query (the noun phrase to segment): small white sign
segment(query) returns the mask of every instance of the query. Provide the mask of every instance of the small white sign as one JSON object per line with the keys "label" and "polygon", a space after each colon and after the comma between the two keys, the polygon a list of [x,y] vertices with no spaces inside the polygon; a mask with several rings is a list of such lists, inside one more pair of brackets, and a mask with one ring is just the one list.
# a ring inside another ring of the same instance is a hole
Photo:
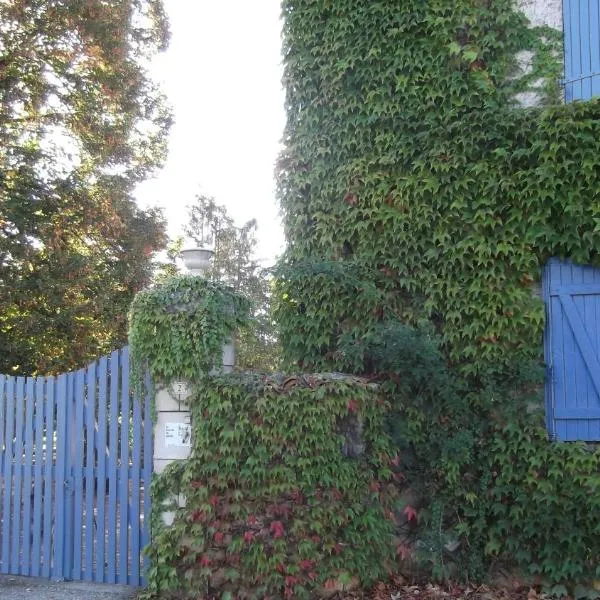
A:
{"label": "small white sign", "polygon": [[174,381],[171,386],[171,392],[173,397],[180,402],[186,399],[191,393],[189,386],[186,381]]}
{"label": "small white sign", "polygon": [[165,423],[165,446],[191,447],[191,424],[181,423]]}

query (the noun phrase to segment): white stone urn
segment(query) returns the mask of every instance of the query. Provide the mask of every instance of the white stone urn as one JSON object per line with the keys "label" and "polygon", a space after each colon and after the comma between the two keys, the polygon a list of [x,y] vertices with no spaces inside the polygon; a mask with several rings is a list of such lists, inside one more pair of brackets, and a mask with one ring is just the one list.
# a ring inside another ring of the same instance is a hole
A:
{"label": "white stone urn", "polygon": [[213,250],[206,248],[196,248],[183,249],[181,252],[181,256],[183,260],[184,265],[191,275],[205,275],[209,268],[210,268],[211,260],[214,254]]}

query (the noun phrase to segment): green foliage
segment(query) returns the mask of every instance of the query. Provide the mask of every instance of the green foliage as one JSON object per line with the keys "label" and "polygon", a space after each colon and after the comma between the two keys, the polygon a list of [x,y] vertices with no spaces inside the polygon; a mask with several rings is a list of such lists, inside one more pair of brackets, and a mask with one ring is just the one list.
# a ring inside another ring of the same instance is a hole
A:
{"label": "green foliage", "polygon": [[[513,0],[408,0],[400,2],[345,0],[283,0],[283,26],[287,124],[284,149],[279,162],[279,192],[289,246],[279,268],[277,312],[287,361],[304,369],[341,370],[378,376],[392,403],[390,431],[400,451],[407,484],[430,500],[419,511],[420,559],[439,576],[466,575],[481,578],[492,558],[510,562],[540,574],[547,582],[589,581],[598,565],[596,486],[597,457],[578,446],[561,446],[548,443],[539,415],[526,409],[541,403],[540,357],[545,308],[536,291],[541,267],[550,256],[568,257],[581,263],[599,262],[600,101],[560,105],[557,82],[561,69],[559,32],[530,27]],[[461,546],[453,573],[445,543],[459,533]],[[524,50],[532,54],[532,70],[525,72],[518,61]],[[537,96],[537,107],[522,108],[523,93]]]}
{"label": "green foliage", "polygon": [[237,332],[236,345],[236,365],[241,370],[251,369],[273,371],[278,369],[280,361],[280,350],[276,326],[273,319],[271,305],[271,279],[266,271],[261,268],[255,256],[257,241],[256,237],[258,228],[257,222],[253,219],[238,227],[224,206],[216,204],[214,198],[199,195],[188,209],[189,219],[184,231],[187,237],[192,238],[199,247],[214,247],[214,255],[211,267],[207,275],[211,280],[228,286],[236,292],[243,294],[251,301],[251,310],[252,326]]}
{"label": "green foliage", "polygon": [[165,384],[176,378],[183,378],[193,382],[205,376],[214,368],[221,364],[223,343],[230,337],[236,328],[246,323],[249,304],[245,298],[219,285],[196,276],[176,276],[137,294],[131,306],[130,315],[129,341],[131,346],[131,359],[135,385],[139,388],[148,369],[153,381]]}
{"label": "green foliage", "polygon": [[[321,375],[280,378],[247,375],[214,379],[198,386],[191,403],[194,428],[192,457],[169,468],[155,480],[153,491],[155,514],[148,589],[150,594],[175,594],[177,598],[205,596],[260,598],[267,596],[308,598],[318,587],[333,592],[356,584],[356,577],[365,585],[383,576],[393,565],[394,554],[392,517],[388,504],[395,494],[393,454],[389,439],[382,431],[386,408],[375,386],[355,377]],[[179,492],[185,496],[185,508],[169,505],[177,513],[172,527],[164,527],[159,516]]]}
{"label": "green foliage", "polygon": [[472,527],[471,536],[485,531],[485,554],[510,563],[516,563],[550,583],[590,583],[600,577],[600,496],[600,452],[587,448],[582,444],[557,444],[549,443],[541,422],[524,418],[499,425],[494,432],[487,455],[489,478],[481,493],[485,495],[488,512],[485,520],[469,522]]}
{"label": "green foliage", "polygon": [[0,273],[0,372],[29,375],[42,372],[55,372],[80,367],[99,355],[126,342],[126,312],[134,294],[150,282],[152,254],[165,245],[164,222],[159,211],[138,209],[132,196],[135,186],[163,163],[170,118],[161,95],[143,68],[152,55],[166,46],[169,32],[161,0],[102,0],[49,2],[45,0],[8,0],[0,5]]}
{"label": "green foliage", "polygon": [[[310,263],[352,262],[368,287],[344,279],[342,268],[326,277],[322,271],[281,281],[279,317],[282,341],[289,360],[310,369],[352,368],[356,373],[368,370],[368,365],[351,364],[339,350],[348,337],[359,342],[381,322],[392,317],[414,323],[425,317],[433,322],[442,336],[444,352],[465,373],[479,376],[511,369],[511,362],[538,358],[544,319],[543,303],[532,292],[540,276],[540,266],[553,254],[584,262],[597,261],[598,230],[599,101],[558,106],[556,77],[560,69],[560,33],[529,26],[511,0],[484,2],[477,0],[384,2],[287,0],[283,2],[285,79],[288,117],[285,148],[279,162],[279,189],[289,247],[283,263],[291,269]],[[523,49],[533,53],[533,71],[524,74],[516,57]],[[521,109],[517,101],[525,91],[537,94],[541,106]],[[541,77],[548,83],[543,89],[534,86]]]}
{"label": "green foliage", "polygon": [[[401,469],[407,484],[424,502],[419,511],[418,545],[412,551],[426,572],[437,578],[461,577],[483,580],[492,561],[515,567],[547,584],[591,584],[600,574],[600,506],[597,491],[600,484],[600,453],[580,444],[559,444],[548,441],[542,417],[540,387],[543,371],[538,366],[517,364],[499,380],[487,379],[487,385],[474,387],[447,366],[438,339],[429,323],[415,329],[394,321],[379,326],[377,333],[364,349],[391,405],[388,421],[391,435],[401,457]],[[461,548],[450,555],[445,545],[458,539]]]}

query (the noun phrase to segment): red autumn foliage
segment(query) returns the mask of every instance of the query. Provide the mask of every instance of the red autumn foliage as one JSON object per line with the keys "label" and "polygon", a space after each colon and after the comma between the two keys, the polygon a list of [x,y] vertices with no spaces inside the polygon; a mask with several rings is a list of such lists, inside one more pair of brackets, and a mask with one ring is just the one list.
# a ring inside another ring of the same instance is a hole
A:
{"label": "red autumn foliage", "polygon": [[417,519],[417,511],[412,506],[408,505],[404,508],[403,512],[404,514],[407,518],[409,522],[418,520]]}
{"label": "red autumn foliage", "polygon": [[305,559],[301,561],[300,560],[299,566],[301,570],[310,570],[314,565],[314,560]]}
{"label": "red autumn foliage", "polygon": [[280,521],[273,521],[270,526],[270,529],[272,533],[274,538],[280,538],[284,536],[285,530],[283,523]]}

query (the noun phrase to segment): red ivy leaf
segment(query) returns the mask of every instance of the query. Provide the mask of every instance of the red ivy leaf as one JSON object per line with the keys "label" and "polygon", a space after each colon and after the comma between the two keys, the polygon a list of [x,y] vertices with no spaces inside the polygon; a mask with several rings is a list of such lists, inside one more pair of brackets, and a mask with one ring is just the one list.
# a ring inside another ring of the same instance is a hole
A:
{"label": "red ivy leaf", "polygon": [[301,561],[300,560],[299,566],[301,570],[308,570],[312,568],[314,564],[314,560],[305,559]]}
{"label": "red ivy leaf", "polygon": [[244,534],[244,541],[246,542],[250,542],[254,539],[255,535],[253,531],[246,531]]}
{"label": "red ivy leaf", "polygon": [[283,523],[280,521],[273,521],[270,526],[270,529],[272,533],[274,538],[279,538],[283,537],[285,531]]}
{"label": "red ivy leaf", "polygon": [[354,413],[358,410],[358,402],[355,400],[349,400],[347,404],[347,408],[349,412]]}
{"label": "red ivy leaf", "polygon": [[404,508],[403,512],[404,514],[407,518],[409,522],[415,520],[416,522],[417,518],[417,511],[412,506],[408,505]]}
{"label": "red ivy leaf", "polygon": [[211,562],[212,562],[210,558],[211,557],[205,556],[207,555],[202,555],[199,559],[198,561],[201,566],[204,567],[210,566]]}

